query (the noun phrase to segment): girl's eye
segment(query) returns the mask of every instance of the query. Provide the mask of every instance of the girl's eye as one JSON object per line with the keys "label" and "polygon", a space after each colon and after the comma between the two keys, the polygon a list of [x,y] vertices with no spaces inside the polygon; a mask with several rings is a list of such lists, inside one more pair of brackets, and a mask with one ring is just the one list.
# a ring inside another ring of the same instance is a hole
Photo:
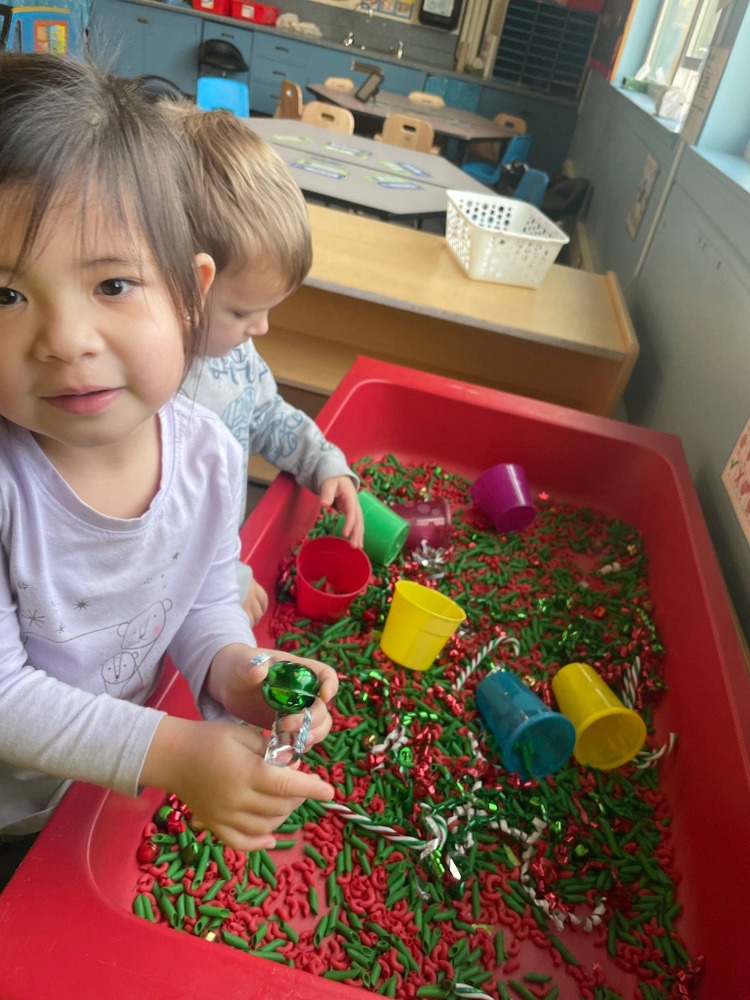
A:
{"label": "girl's eye", "polygon": [[105,280],[99,284],[98,289],[103,296],[112,297],[116,297],[121,296],[130,290],[133,286],[133,282],[119,278]]}
{"label": "girl's eye", "polygon": [[23,301],[23,296],[19,292],[12,288],[6,287],[0,287],[0,306],[11,306]]}

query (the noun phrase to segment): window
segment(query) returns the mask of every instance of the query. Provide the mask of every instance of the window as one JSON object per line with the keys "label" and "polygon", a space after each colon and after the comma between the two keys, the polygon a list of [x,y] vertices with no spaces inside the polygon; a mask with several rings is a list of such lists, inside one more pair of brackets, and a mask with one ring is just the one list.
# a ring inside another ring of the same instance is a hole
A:
{"label": "window", "polygon": [[644,61],[647,79],[658,84],[689,86],[692,79],[696,80],[718,25],[721,11],[721,0],[667,0],[663,5]]}

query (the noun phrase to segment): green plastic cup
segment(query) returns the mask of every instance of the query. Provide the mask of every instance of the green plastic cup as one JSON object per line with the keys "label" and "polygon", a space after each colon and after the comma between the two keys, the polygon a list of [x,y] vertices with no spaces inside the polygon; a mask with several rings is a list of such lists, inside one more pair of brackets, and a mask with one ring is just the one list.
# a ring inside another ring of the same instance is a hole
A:
{"label": "green plastic cup", "polygon": [[[372,562],[382,565],[388,565],[401,552],[409,532],[409,523],[369,491],[363,490],[358,493],[364,521],[364,534],[363,549]],[[334,534],[340,536],[346,519],[342,515],[336,524]]]}

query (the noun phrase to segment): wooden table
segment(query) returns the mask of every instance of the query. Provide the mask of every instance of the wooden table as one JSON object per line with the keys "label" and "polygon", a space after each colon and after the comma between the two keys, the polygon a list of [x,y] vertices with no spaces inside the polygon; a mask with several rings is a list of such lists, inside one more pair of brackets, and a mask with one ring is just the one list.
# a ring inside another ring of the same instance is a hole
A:
{"label": "wooden table", "polygon": [[436,136],[455,141],[458,147],[458,161],[463,161],[469,143],[477,141],[506,141],[514,134],[510,129],[482,116],[468,110],[449,106],[435,108],[409,101],[408,96],[381,90],[372,101],[364,102],[355,97],[353,93],[341,92],[321,84],[308,84],[307,89],[319,99],[348,108],[356,117],[374,119],[382,121],[394,112],[414,115],[426,120],[433,126]]}
{"label": "wooden table", "polygon": [[[463,272],[442,237],[311,205],[314,257],[312,270],[304,285],[271,312],[271,331],[259,347],[285,395],[290,386],[296,404],[314,414],[360,354],[602,415],[610,415],[618,404],[638,355],[638,345],[615,273],[600,275],[555,264],[536,290],[471,280]],[[253,478],[268,479],[268,470],[254,460],[250,467]]]}
{"label": "wooden table", "polygon": [[359,209],[387,220],[412,221],[444,217],[446,212],[445,189],[455,188],[489,194],[490,190],[443,157],[390,145],[360,136],[349,136],[308,123],[286,119],[251,118],[247,120],[251,128],[273,145],[292,171],[303,192],[337,205]]}

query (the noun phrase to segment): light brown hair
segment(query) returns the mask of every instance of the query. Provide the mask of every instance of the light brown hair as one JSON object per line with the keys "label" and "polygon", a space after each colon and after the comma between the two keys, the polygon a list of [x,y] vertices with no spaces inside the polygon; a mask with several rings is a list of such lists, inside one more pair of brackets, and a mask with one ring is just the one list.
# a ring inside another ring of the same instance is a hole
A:
{"label": "light brown hair", "polygon": [[186,207],[193,227],[196,249],[212,255],[219,273],[229,268],[234,272],[246,268],[274,268],[292,291],[300,285],[309,272],[312,260],[310,224],[304,198],[288,167],[270,145],[241,120],[228,111],[202,111],[185,102],[161,101],[158,107],[185,141],[193,156],[194,172]]}

